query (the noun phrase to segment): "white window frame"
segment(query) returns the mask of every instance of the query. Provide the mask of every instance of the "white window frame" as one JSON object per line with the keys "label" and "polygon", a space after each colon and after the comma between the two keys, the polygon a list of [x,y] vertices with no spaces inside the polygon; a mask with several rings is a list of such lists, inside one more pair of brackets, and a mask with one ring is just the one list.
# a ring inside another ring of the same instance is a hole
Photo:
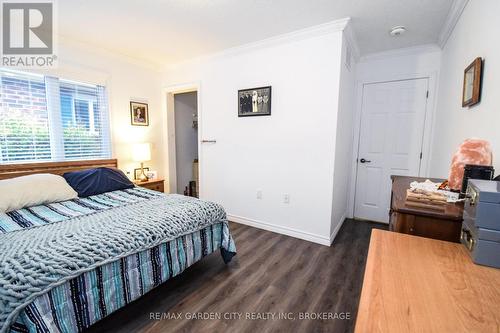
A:
{"label": "white window frame", "polygon": [[[74,81],[48,75],[42,75],[35,73],[29,73],[18,71],[1,69],[1,72],[21,75],[31,75],[43,78],[45,85],[45,90],[47,113],[49,128],[49,137],[51,156],[50,161],[61,161],[65,160],[64,140],[60,100],[60,85],[61,81],[67,83],[79,85],[99,86],[82,82]],[[108,96],[106,87],[102,85],[103,91],[98,95],[97,99],[76,93],[72,95],[71,102],[71,109],[74,122],[76,118],[75,100],[85,101],[88,103],[89,121],[89,132],[92,134],[97,134],[95,127],[95,116],[94,103],[101,105],[106,109],[106,112],[101,112],[100,114],[102,149],[100,153],[107,158],[112,156],[112,148],[110,131],[109,110]],[[16,162],[21,163],[41,162],[47,160],[27,160]],[[1,158],[0,154],[0,163],[5,163]]]}

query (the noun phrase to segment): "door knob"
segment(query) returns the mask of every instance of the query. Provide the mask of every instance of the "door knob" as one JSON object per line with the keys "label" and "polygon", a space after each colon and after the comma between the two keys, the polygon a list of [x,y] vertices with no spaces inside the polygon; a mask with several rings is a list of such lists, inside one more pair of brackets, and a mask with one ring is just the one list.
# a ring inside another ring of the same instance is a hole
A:
{"label": "door knob", "polygon": [[361,158],[360,161],[362,163],[369,163],[372,161],[368,160],[367,160],[363,158]]}

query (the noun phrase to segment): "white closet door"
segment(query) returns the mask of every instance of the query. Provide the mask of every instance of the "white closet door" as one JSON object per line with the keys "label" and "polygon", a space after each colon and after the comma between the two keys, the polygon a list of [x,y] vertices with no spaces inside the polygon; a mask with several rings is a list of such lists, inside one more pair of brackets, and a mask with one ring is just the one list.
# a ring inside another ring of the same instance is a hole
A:
{"label": "white closet door", "polygon": [[390,195],[391,187],[390,175],[400,175],[417,176],[420,170],[421,154],[428,92],[428,78],[369,84],[364,85],[357,170],[355,206],[355,217],[375,221],[388,223],[389,218]]}

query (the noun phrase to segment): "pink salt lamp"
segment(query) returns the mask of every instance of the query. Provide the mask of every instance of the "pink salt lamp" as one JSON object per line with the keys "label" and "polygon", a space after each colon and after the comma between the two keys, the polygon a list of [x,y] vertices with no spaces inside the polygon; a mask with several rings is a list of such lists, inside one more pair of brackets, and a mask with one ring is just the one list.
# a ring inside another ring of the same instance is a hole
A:
{"label": "pink salt lamp", "polygon": [[464,166],[467,164],[491,166],[492,162],[492,151],[489,142],[485,140],[471,138],[465,140],[459,147],[452,158],[450,173],[448,179],[448,184],[451,190],[459,190],[461,189],[464,172]]}

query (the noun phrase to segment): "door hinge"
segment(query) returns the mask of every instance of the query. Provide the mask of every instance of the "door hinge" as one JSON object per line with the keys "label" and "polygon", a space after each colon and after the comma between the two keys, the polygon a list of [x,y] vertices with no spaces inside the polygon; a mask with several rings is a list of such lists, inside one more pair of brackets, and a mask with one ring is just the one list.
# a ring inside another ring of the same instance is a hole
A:
{"label": "door hinge", "polygon": [[423,155],[421,151],[420,154],[420,159],[422,159]]}
{"label": "door hinge", "polygon": [[426,94],[426,98],[430,97],[429,96],[429,91],[427,91]]}

